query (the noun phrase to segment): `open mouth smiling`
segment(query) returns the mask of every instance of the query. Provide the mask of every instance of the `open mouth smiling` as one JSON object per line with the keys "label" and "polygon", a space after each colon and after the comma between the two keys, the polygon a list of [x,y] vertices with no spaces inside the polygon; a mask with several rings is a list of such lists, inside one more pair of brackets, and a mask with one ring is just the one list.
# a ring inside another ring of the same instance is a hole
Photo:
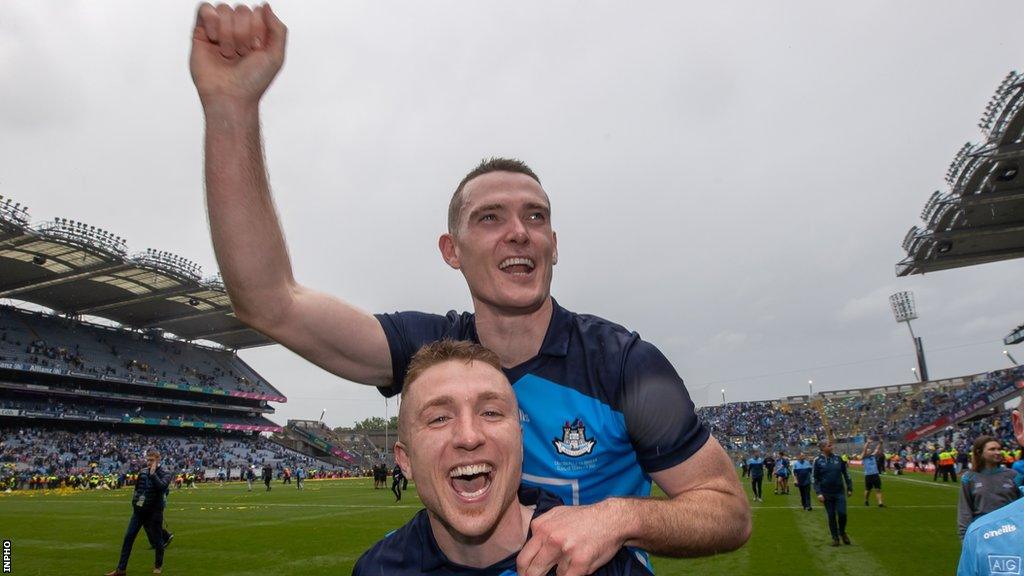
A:
{"label": "open mouth smiling", "polygon": [[449,483],[460,498],[466,501],[478,501],[488,492],[493,480],[493,466],[486,463],[476,463],[457,466],[449,471]]}
{"label": "open mouth smiling", "polygon": [[525,257],[510,257],[502,261],[499,265],[499,269],[508,274],[525,276],[530,274],[535,269],[535,263],[533,259]]}

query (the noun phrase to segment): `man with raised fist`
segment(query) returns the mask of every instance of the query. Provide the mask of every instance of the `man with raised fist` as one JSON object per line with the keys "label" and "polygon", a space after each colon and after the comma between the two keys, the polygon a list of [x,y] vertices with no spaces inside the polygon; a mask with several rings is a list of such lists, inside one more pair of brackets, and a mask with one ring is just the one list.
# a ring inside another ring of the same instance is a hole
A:
{"label": "man with raised fist", "polygon": [[[750,509],[728,456],[699,419],[681,378],[662,353],[638,334],[606,320],[562,308],[550,295],[553,268],[557,260],[557,237],[551,226],[551,204],[538,176],[522,161],[501,158],[484,161],[461,180],[449,202],[448,230],[438,240],[443,260],[466,277],[475,312],[438,315],[417,312],[371,315],[342,300],[296,282],[267,181],[259,125],[259,101],[284,62],[287,30],[268,5],[255,8],[203,5],[198,10],[191,60],[192,73],[206,118],[205,155],[207,205],[216,257],[237,318],[319,366],[348,380],[378,387],[388,397],[399,393],[411,357],[421,346],[442,339],[475,341],[495,351],[518,398],[524,435],[523,482],[555,492],[569,505],[547,513],[517,557],[517,573],[529,576],[547,573],[556,566],[567,576],[586,574],[607,563],[623,545],[671,556],[699,556],[736,549],[746,542],[751,528]],[[651,479],[662,488],[669,498],[650,499]]]}

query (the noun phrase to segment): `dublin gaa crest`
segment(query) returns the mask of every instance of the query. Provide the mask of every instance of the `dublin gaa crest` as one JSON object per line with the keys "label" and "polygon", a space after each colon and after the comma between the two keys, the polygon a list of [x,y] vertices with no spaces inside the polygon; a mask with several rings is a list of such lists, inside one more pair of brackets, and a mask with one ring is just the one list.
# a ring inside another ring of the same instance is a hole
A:
{"label": "dublin gaa crest", "polygon": [[586,438],[586,428],[581,419],[578,418],[571,423],[567,422],[563,425],[562,439],[554,438],[553,443],[558,453],[573,457],[579,457],[591,453],[596,443],[596,439],[592,438]]}

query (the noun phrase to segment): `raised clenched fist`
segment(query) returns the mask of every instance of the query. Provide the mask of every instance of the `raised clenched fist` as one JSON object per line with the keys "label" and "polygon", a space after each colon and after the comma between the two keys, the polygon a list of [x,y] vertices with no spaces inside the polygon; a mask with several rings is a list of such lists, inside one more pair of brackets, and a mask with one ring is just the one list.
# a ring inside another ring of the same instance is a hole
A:
{"label": "raised clenched fist", "polygon": [[251,9],[245,6],[232,7],[226,4],[212,5],[204,2],[198,9],[192,44],[190,67],[193,79],[204,107],[216,102],[239,104],[254,104],[258,102],[282,66],[284,59],[287,29],[267,4]]}

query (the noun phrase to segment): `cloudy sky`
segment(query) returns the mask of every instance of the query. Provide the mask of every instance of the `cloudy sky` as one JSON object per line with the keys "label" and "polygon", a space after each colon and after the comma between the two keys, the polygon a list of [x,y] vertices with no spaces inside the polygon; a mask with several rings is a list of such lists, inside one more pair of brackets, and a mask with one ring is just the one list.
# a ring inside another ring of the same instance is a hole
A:
{"label": "cloudy sky", "polygon": [[[745,399],[765,399],[806,392],[809,378],[819,391],[912,381],[913,352],[907,329],[893,321],[886,297],[896,290],[914,290],[932,378],[949,377],[1006,367],[1001,338],[1024,319],[1020,260],[897,280],[894,272],[902,240],[963,142],[981,137],[974,125],[1003,75],[1024,63],[1020,4],[1012,2],[581,2],[280,2],[274,7],[290,29],[287,63],[261,107],[271,179],[298,279],[373,311],[466,309],[471,303],[461,276],[444,265],[435,248],[452,188],[485,155],[518,156],[537,169],[552,200],[560,254],[553,291],[563,306],[623,323],[660,347],[684,376],[698,405]],[[68,216],[126,237],[132,251],[153,247],[185,256],[216,271],[204,210],[201,165],[202,115],[186,65],[195,6],[188,2],[20,2],[6,2],[0,22],[0,193],[28,205],[33,222]],[[242,356],[289,397],[274,419],[317,418],[324,407],[332,427],[385,411],[376,391],[338,379],[277,346],[241,352]]]}

